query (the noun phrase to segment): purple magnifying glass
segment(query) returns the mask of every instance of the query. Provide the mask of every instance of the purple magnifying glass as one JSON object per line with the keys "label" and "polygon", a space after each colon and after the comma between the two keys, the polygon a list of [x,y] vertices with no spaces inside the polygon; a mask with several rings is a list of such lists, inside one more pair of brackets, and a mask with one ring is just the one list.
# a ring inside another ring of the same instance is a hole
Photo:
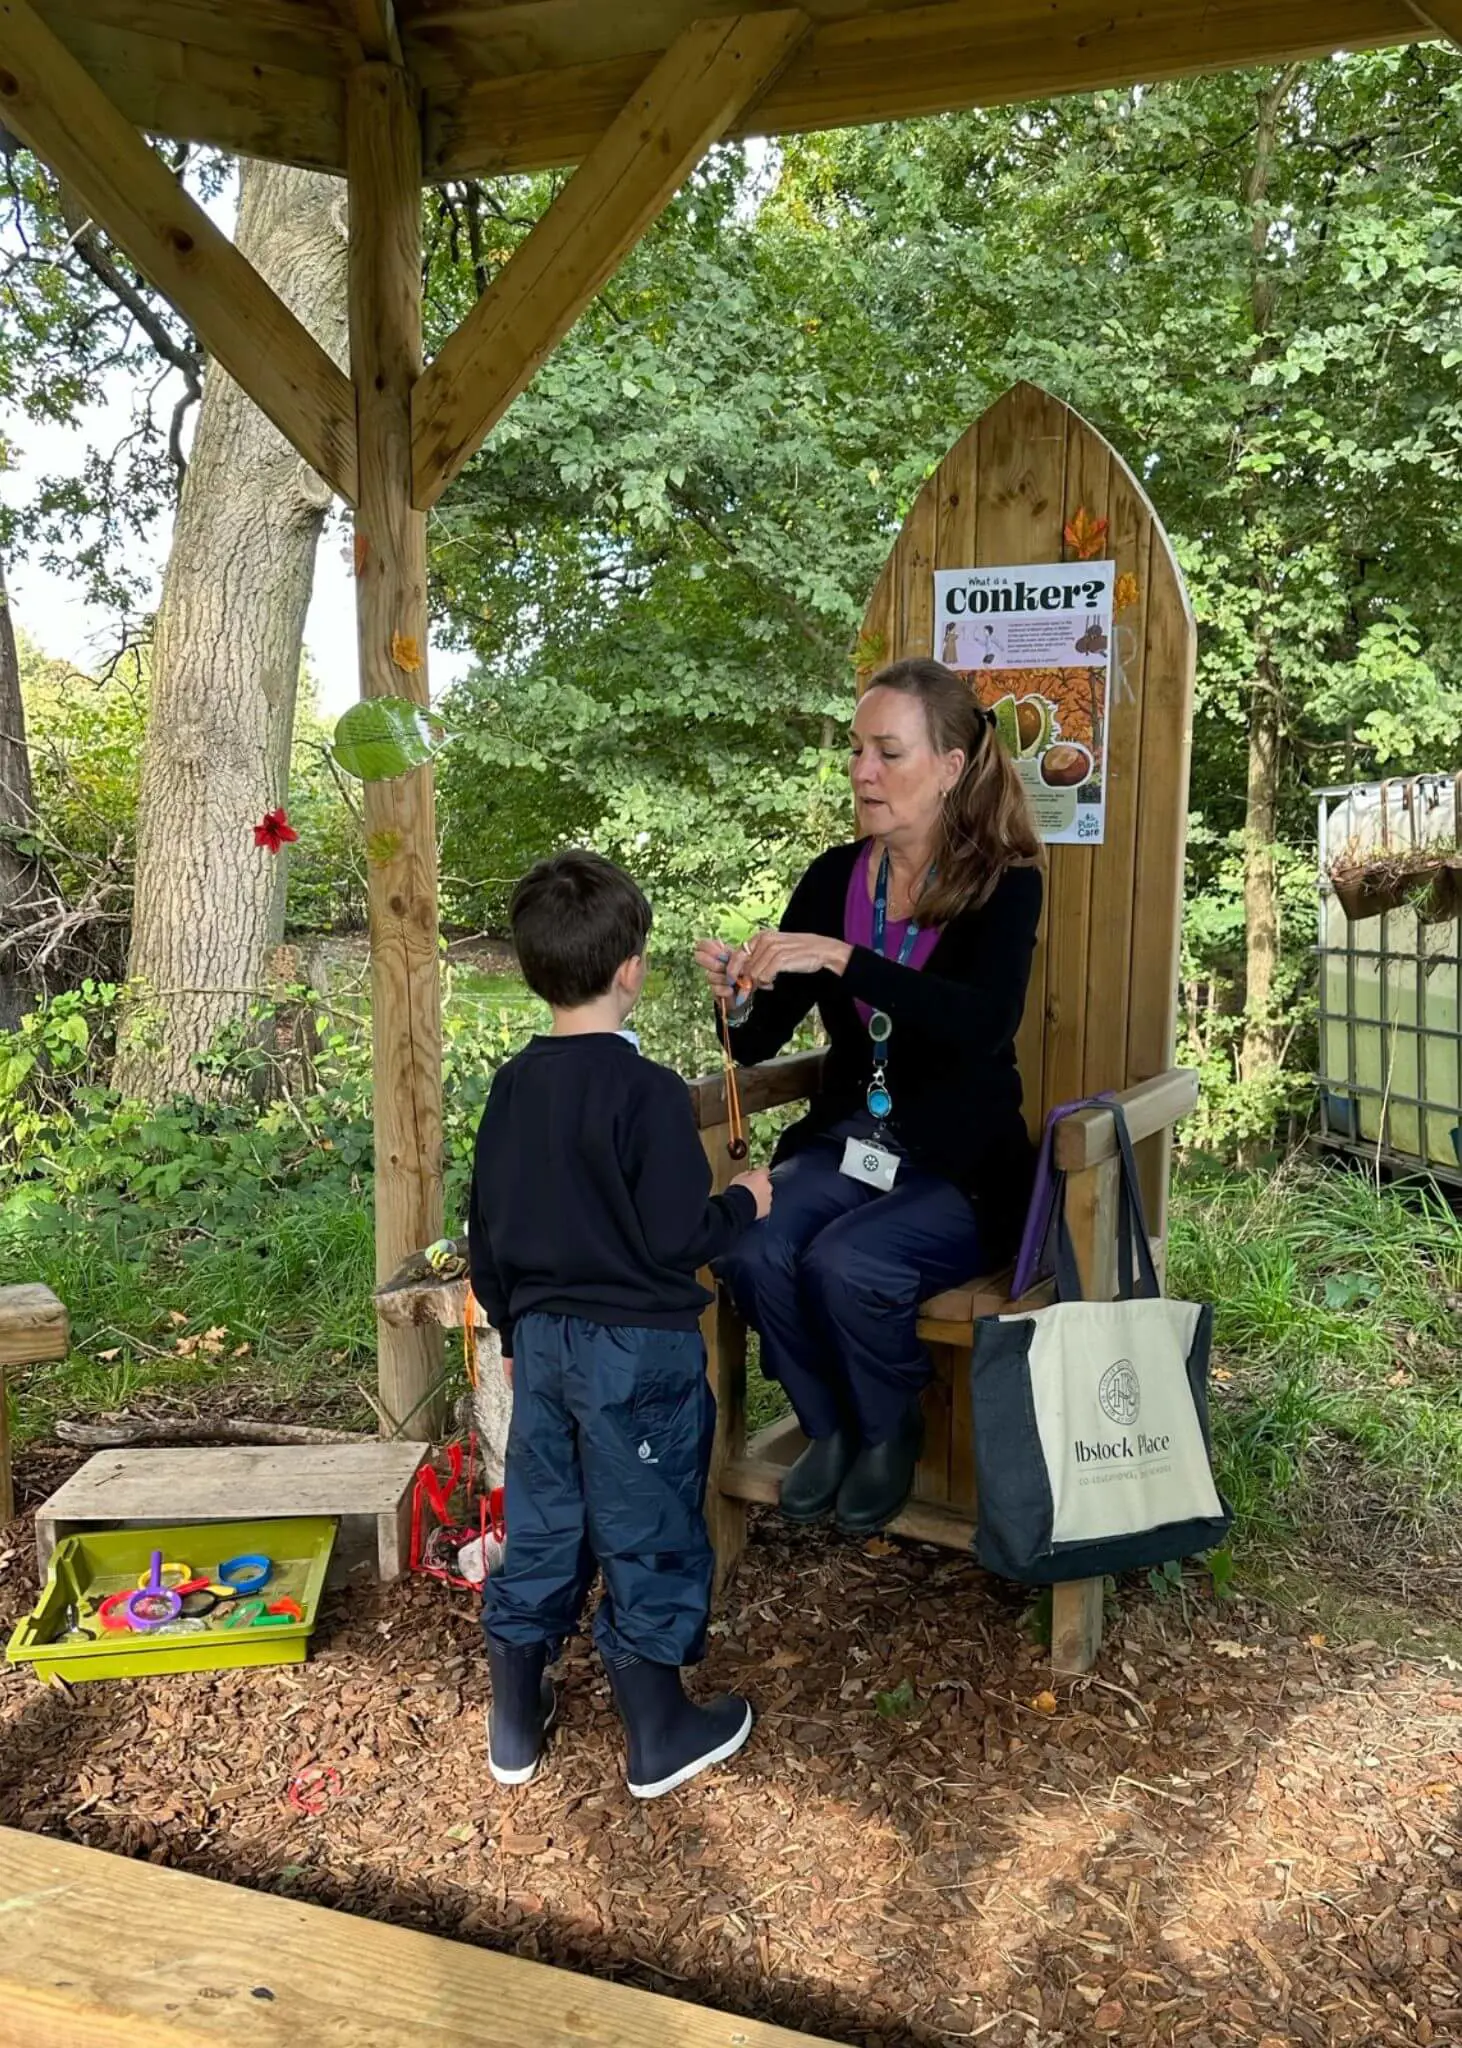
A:
{"label": "purple magnifying glass", "polygon": [[182,1604],[180,1596],[164,1583],[162,1551],[154,1551],[147,1580],[124,1604],[124,1612],[131,1627],[138,1630],[158,1628],[178,1618]]}

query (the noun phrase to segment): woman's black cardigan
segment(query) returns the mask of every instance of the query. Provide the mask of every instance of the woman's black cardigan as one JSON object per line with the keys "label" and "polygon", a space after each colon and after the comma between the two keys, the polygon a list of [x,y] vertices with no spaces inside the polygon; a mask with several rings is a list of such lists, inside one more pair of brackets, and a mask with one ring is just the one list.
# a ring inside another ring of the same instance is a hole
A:
{"label": "woman's black cardigan", "polygon": [[[872,1068],[871,1042],[854,1000],[886,1012],[893,1024],[885,1062],[893,1105],[889,1135],[911,1162],[956,1184],[973,1201],[990,1263],[1004,1263],[1019,1241],[1032,1184],[1034,1155],[1024,1122],[1014,1043],[1024,1006],[1042,904],[1043,878],[1035,867],[1007,868],[987,902],[959,914],[944,928],[922,971],[856,945],[844,973],[785,974],[755,996],[742,1022],[732,1026],[729,1043],[739,1065],[756,1065],[782,1051],[815,1002],[829,1040],[821,1088],[807,1116],[782,1135],[776,1158],[790,1157],[838,1123],[863,1111]],[[834,847],[812,863],[792,893],[780,929],[843,938],[847,890],[859,843]]]}

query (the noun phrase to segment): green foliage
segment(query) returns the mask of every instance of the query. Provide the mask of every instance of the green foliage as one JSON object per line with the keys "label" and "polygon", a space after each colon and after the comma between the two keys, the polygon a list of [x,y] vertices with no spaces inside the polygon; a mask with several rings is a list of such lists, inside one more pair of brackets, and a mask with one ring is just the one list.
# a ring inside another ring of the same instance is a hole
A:
{"label": "green foliage", "polygon": [[41,850],[71,901],[82,895],[101,869],[129,876],[134,854],[139,761],[145,724],[148,676],[145,651],[131,650],[98,679],[80,673],[64,662],[48,659],[23,632],[17,635],[17,651],[38,822],[36,836]]}
{"label": "green foliage", "polygon": [[1407,1190],[1380,1189],[1366,1177],[1337,1171],[1290,1168],[1268,1177],[1197,1176],[1179,1189],[1170,1232],[1171,1291],[1216,1305],[1214,1427],[1220,1485],[1237,1510],[1237,1544],[1243,1554],[1306,1540],[1323,1549],[1326,1527],[1371,1520],[1405,1546],[1446,1548],[1462,1501],[1462,1381],[1456,1344],[1456,1317],[1462,1301],[1462,1220],[1430,1183]]}
{"label": "green foliage", "polygon": [[[1207,1146],[1264,1137],[1296,1097],[1290,1081],[1238,1082],[1235,1061],[1246,1001],[1241,862],[1249,723],[1259,701],[1279,704],[1285,955],[1271,1005],[1299,1068],[1308,1049],[1309,787],[1332,778],[1442,766],[1462,739],[1462,681],[1452,588],[1462,568],[1455,504],[1462,408],[1455,315],[1462,260],[1462,73],[1452,52],[1420,46],[1304,67],[1279,110],[1261,246],[1246,193],[1254,161],[1255,97],[1275,75],[1248,73],[785,142],[757,192],[738,151],[718,152],[581,321],[448,497],[433,527],[433,569],[444,625],[480,664],[450,707],[464,738],[442,767],[449,868],[484,921],[501,905],[504,874],[557,840],[590,836],[644,876],[668,934],[776,906],[807,854],[846,828],[840,740],[852,693],[851,650],[865,598],[915,489],[970,419],[1014,379],[1028,376],[1067,397],[1129,455],[1161,510],[1186,569],[1201,629],[1187,981],[1203,993]],[[549,195],[546,180],[499,184],[477,245],[490,269]],[[442,232],[430,272],[437,320],[456,318],[472,288],[459,234]]]}
{"label": "green foliage", "polygon": [[[265,1386],[267,1398],[351,1405],[354,1381],[372,1376],[374,1362],[371,1083],[369,1030],[320,1012],[322,1047],[315,1087],[256,1108],[245,1085],[206,1104],[183,1096],[154,1108],[121,1099],[101,1084],[116,989],[95,987],[56,998],[0,1041],[0,1272],[45,1280],[68,1303],[78,1343],[71,1360],[28,1385],[30,1427],[71,1405],[114,1405],[136,1395],[234,1375]],[[536,1027],[533,1011],[470,998],[448,1003],[445,1019],[446,1215],[453,1224],[463,1215],[476,1125],[496,1066]],[[244,1085],[256,1055],[251,1042],[218,1057]],[[208,1345],[188,1340],[218,1329],[229,1335]]]}
{"label": "green foliage", "polygon": [[319,715],[312,682],[307,673],[302,679],[296,713],[288,795],[289,817],[300,837],[289,849],[287,920],[291,932],[360,931],[367,925],[367,855],[358,794],[343,783],[330,764],[331,724]]}

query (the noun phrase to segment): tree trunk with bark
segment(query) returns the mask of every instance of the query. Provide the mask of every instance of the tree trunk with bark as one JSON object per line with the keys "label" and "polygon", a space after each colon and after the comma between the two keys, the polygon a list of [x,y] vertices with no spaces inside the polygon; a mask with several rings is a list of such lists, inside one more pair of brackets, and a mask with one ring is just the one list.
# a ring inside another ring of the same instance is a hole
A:
{"label": "tree trunk with bark", "polygon": [[17,846],[14,835],[32,830],[35,823],[32,782],[15,635],[5,586],[3,567],[0,563],[0,1030],[13,1030],[31,1004],[32,981],[9,944],[22,917],[22,904],[33,894],[39,871],[36,861]]}
{"label": "tree trunk with bark", "polygon": [[1274,991],[1280,961],[1281,907],[1276,848],[1278,834],[1282,736],[1279,689],[1267,648],[1257,649],[1255,682],[1249,720],[1245,823],[1244,905],[1245,911],[1245,1022],[1240,1051],[1240,1077],[1256,1081],[1273,1072],[1280,1062],[1283,1032],[1274,1012]]}
{"label": "tree trunk with bark", "polygon": [[[135,909],[128,974],[132,990],[120,1034],[113,1081],[128,1093],[155,1101],[173,1091],[200,1092],[196,1062],[226,1027],[245,1018],[283,931],[288,854],[255,847],[253,828],[266,812],[285,804],[303,631],[330,490],[216,363],[210,363],[157,616],[139,811]],[[237,245],[332,356],[343,363],[346,349],[346,223],[343,185],[324,175],[250,160],[242,173]]]}
{"label": "tree trunk with bark", "polygon": [[[1283,1033],[1273,1008],[1282,937],[1280,887],[1276,857],[1284,730],[1281,680],[1273,658],[1270,615],[1271,591],[1263,559],[1262,500],[1264,478],[1256,482],[1250,520],[1260,558],[1256,571],[1253,681],[1250,699],[1244,833],[1245,972],[1244,1025],[1239,1054],[1240,1078],[1254,1082],[1274,1073],[1281,1061]],[[1281,110],[1299,74],[1292,65],[1258,96],[1253,157],[1244,190],[1251,221],[1250,316],[1261,356],[1269,348],[1275,277],[1266,257],[1272,219],[1269,201]]]}

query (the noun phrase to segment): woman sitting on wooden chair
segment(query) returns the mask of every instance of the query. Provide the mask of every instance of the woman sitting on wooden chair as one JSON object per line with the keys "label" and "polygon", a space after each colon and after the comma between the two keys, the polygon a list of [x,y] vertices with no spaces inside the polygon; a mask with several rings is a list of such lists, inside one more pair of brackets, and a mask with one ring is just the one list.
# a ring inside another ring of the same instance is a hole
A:
{"label": "woman sitting on wooden chair", "polygon": [[740,1312],[760,1336],[762,1369],[784,1385],[809,1444],[782,1484],[782,1512],[802,1523],[836,1512],[840,1527],[860,1535],[887,1525],[907,1502],[923,1440],[921,1395],[933,1368],[915,1328],[922,1300],[1007,1262],[1021,1233],[1034,1170],[1015,1052],[1042,903],[1041,847],[1014,764],[963,680],[938,662],[905,659],[872,678],[854,716],[850,772],[861,838],[820,855],[797,883],[778,932],[760,932],[743,947],[701,940],[695,952],[717,1002],[730,1008],[729,1043],[737,1064],[752,1065],[779,1054],[815,1003],[829,1039],[821,1089],[807,1116],[783,1136],[776,1154],[773,1207],[717,1268]]}

